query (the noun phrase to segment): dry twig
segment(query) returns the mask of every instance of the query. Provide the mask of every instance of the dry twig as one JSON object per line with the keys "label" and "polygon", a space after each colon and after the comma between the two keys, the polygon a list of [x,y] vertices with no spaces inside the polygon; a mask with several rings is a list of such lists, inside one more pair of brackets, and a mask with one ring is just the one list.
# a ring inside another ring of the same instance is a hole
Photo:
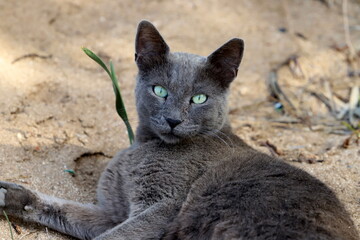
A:
{"label": "dry twig", "polygon": [[34,53],[29,53],[31,54],[26,54],[19,57],[12,61],[12,65],[13,64],[21,60],[28,58],[38,58],[45,59],[52,58],[52,57],[51,53],[50,55],[41,55]]}

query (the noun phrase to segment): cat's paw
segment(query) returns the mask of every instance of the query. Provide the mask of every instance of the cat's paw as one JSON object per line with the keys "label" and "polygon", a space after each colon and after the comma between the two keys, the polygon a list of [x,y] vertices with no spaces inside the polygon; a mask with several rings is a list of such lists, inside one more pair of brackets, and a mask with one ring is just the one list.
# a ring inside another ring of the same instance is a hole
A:
{"label": "cat's paw", "polygon": [[0,188],[0,207],[4,207],[5,205],[5,193],[6,195],[7,190],[3,188]]}
{"label": "cat's paw", "polygon": [[10,215],[21,217],[33,209],[36,203],[38,198],[36,194],[27,189],[20,185],[12,183],[0,181],[0,208],[6,211]]}

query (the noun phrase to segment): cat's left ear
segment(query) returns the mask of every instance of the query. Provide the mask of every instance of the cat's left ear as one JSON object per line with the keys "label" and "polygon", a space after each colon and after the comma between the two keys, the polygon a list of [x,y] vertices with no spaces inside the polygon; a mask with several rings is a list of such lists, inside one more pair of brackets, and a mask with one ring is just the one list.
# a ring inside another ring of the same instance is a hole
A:
{"label": "cat's left ear", "polygon": [[158,31],[153,24],[145,20],[144,20],[139,23],[135,43],[135,60],[140,70],[145,71],[153,69],[155,66],[160,65],[166,61],[166,57],[170,51],[168,46]]}
{"label": "cat's left ear", "polygon": [[244,48],[244,41],[238,38],[234,38],[229,41],[223,45],[209,56],[208,55],[207,62],[207,66],[209,73],[217,79],[223,87],[229,87],[230,84],[234,79],[237,76],[238,68],[242,59]]}

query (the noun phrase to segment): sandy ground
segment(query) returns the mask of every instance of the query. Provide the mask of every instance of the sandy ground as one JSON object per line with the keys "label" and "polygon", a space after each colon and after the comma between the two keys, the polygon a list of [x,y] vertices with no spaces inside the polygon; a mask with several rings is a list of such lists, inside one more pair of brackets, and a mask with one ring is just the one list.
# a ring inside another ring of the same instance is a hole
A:
{"label": "sandy ground", "polygon": [[[114,110],[114,97],[109,79],[100,68],[81,51],[81,46],[86,46],[107,60],[113,59],[132,125],[137,123],[133,92],[136,69],[133,59],[136,26],[141,19],[148,19],[156,25],[173,51],[184,51],[206,56],[231,37],[242,37],[246,44],[246,51],[238,77],[232,86],[230,101],[231,119],[235,131],[254,147],[270,154],[269,148],[262,146],[268,141],[278,147],[281,157],[315,175],[335,190],[351,214],[356,226],[360,229],[360,147],[353,143],[346,149],[340,147],[347,135],[334,134],[333,127],[341,128],[327,112],[322,104],[305,94],[302,103],[310,113],[305,123],[284,123],[280,121],[284,116],[274,111],[265,83],[270,71],[293,54],[297,54],[307,76],[301,80],[292,77],[286,66],[279,70],[279,80],[284,90],[294,93],[310,79],[316,85],[322,79],[327,79],[340,95],[348,93],[349,87],[359,83],[357,79],[347,77],[348,66],[343,52],[333,50],[331,46],[345,46],[341,0],[329,1],[335,4],[329,8],[320,1],[312,0],[273,0],[269,1],[251,0],[148,1],[132,0],[113,1],[61,0],[24,0],[14,1],[0,0],[0,179],[15,182],[48,194],[63,198],[85,202],[94,201],[95,184],[102,168],[117,151],[128,146],[128,141],[125,128]],[[11,218],[21,230],[21,234],[15,234],[15,239],[70,239],[41,226],[29,225]],[[360,50],[360,9],[359,1],[349,1],[349,20],[351,37],[355,49]],[[5,220],[0,218],[0,239],[10,239],[9,229]],[[72,169],[77,173],[75,177],[63,170]],[[281,32],[278,28],[286,28],[287,32]]]}

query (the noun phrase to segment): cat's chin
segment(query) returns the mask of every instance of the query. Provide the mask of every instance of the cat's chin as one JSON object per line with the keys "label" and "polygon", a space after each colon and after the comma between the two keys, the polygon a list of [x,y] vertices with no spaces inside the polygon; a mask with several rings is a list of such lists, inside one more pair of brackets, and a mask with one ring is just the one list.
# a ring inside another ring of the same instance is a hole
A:
{"label": "cat's chin", "polygon": [[182,139],[181,137],[177,136],[176,135],[172,133],[167,133],[169,134],[161,134],[160,133],[159,138],[168,144],[175,144],[179,143]]}

